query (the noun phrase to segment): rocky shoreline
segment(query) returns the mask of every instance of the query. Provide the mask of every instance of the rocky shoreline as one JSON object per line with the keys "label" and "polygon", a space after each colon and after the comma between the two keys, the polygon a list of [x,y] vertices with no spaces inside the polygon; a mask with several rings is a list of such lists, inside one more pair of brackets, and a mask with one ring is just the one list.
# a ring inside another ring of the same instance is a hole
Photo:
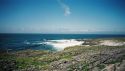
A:
{"label": "rocky shoreline", "polygon": [[[50,51],[38,50],[27,50],[10,53],[3,53],[3,51],[0,55],[0,71],[125,71],[125,45],[120,45],[125,42],[125,38],[107,38],[105,39],[97,39],[83,40],[86,42],[81,45],[74,46],[65,48],[64,50],[55,52]],[[106,42],[107,42],[108,39],[108,43],[105,44],[108,44],[109,42],[110,40],[111,45],[99,45]],[[120,43],[121,44],[117,46],[110,46],[114,44],[114,43],[116,44]]]}

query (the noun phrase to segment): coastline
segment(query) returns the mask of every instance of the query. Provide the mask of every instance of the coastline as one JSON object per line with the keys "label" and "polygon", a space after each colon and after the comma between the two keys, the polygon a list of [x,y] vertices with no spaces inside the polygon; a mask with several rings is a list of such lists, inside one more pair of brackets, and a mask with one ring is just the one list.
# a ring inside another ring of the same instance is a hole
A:
{"label": "coastline", "polygon": [[[124,70],[125,58],[125,45],[118,45],[119,43],[123,43],[125,42],[125,38],[120,39],[118,38],[107,38],[103,39],[99,38],[100,39],[83,39],[77,40],[78,41],[83,41],[85,42],[81,44],[83,45],[70,46],[62,49],[65,49],[60,51],[55,52],[44,50],[26,50],[9,53],[2,53],[0,57],[0,66],[2,70],[3,71],[6,69],[8,70],[25,71],[32,71],[30,70],[37,71],[55,71],[53,70],[62,71],[70,71],[74,70],[83,71],[92,71],[90,70],[97,71],[103,71],[107,70],[111,71],[112,69],[116,69],[116,71]],[[68,40],[49,40],[52,44],[53,45],[57,44],[61,44],[61,45],[65,43],[73,42],[74,44],[74,41],[76,42],[76,40],[73,40],[72,41]],[[118,43],[117,46],[113,46],[114,44],[115,41],[115,44]],[[105,43],[105,44],[106,45],[100,45],[103,43]],[[112,44],[108,45],[106,44],[111,43]],[[104,42],[108,42],[107,41],[109,42],[107,43]],[[110,42],[109,41],[110,40]]]}
{"label": "coastline", "polygon": [[78,41],[75,39],[63,39],[59,40],[49,40],[46,42],[45,43],[46,45],[50,45],[57,49],[59,51],[63,50],[64,48],[74,46],[81,45],[85,42],[83,41]]}

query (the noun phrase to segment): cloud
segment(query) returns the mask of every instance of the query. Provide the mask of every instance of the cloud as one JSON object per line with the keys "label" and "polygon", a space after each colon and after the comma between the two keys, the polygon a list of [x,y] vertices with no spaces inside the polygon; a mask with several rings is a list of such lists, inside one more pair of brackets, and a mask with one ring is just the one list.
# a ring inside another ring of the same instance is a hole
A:
{"label": "cloud", "polygon": [[58,0],[59,4],[60,4],[64,11],[64,15],[67,16],[71,14],[70,7],[63,2],[62,0]]}

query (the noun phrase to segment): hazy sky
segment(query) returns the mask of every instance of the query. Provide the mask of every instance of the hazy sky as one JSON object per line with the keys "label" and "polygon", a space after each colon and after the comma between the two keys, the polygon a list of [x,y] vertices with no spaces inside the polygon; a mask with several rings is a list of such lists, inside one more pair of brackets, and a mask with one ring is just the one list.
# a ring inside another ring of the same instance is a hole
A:
{"label": "hazy sky", "polygon": [[62,34],[66,33],[71,33],[78,34],[76,33],[83,34],[87,34],[85,33],[94,34],[125,34],[125,0],[0,0],[0,33],[58,33]]}

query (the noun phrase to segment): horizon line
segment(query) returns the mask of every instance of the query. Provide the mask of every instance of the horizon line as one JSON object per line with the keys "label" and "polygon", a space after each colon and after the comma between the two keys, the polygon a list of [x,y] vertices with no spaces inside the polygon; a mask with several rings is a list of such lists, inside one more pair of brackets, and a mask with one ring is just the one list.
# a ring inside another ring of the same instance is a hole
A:
{"label": "horizon line", "polygon": [[120,34],[116,33],[115,34],[113,33],[108,34],[110,33],[0,33],[1,34],[64,34],[71,35],[69,34],[73,35],[71,34],[78,35],[76,34],[81,35],[87,34],[90,35],[125,35],[125,34],[122,34],[118,33]]}

